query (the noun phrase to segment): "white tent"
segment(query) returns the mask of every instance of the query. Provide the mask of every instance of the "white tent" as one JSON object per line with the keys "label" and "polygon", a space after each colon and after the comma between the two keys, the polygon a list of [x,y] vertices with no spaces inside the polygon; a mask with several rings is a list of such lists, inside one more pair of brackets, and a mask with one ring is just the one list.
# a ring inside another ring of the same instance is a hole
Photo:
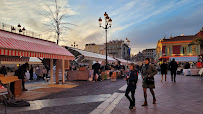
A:
{"label": "white tent", "polygon": [[131,62],[124,59],[116,58],[114,58],[118,61],[119,61],[123,64],[127,64],[131,63]]}
{"label": "white tent", "polygon": [[[99,61],[105,61],[106,57],[107,56],[95,53],[82,50],[73,48],[70,48],[80,53],[81,55],[79,56],[84,56],[84,59],[88,60]],[[115,62],[117,61],[113,58],[108,56],[107,58],[108,62]]]}

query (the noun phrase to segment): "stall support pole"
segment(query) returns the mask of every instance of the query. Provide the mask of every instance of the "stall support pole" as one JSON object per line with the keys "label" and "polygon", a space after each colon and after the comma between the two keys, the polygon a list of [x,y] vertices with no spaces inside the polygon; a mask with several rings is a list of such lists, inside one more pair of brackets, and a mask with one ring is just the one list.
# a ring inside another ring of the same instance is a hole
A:
{"label": "stall support pole", "polygon": [[60,64],[60,60],[58,58],[56,61],[56,71],[55,78],[56,84],[59,84],[59,74]]}
{"label": "stall support pole", "polygon": [[70,60],[68,60],[68,70],[70,70]]}
{"label": "stall support pole", "polygon": [[53,84],[53,59],[50,59],[50,83]]}
{"label": "stall support pole", "polygon": [[62,59],[62,83],[65,83],[65,61],[66,60]]}

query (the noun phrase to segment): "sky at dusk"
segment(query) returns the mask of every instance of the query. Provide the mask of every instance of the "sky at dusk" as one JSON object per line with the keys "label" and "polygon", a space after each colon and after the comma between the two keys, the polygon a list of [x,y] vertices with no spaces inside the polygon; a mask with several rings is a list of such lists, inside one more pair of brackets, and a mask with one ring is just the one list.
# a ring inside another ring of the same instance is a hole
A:
{"label": "sky at dusk", "polygon": [[[193,35],[200,31],[203,26],[203,0],[59,0],[62,7],[68,9],[70,17],[65,20],[78,26],[70,26],[71,30],[67,31],[63,33],[63,38],[67,40],[61,41],[59,45],[65,45],[70,46],[75,41],[79,46],[79,48],[84,49],[85,44],[90,43],[103,44],[105,41],[105,32],[103,28],[99,28],[98,22],[98,18],[103,16],[104,12],[107,12],[112,19],[112,28],[108,29],[108,40],[118,40],[127,38],[132,42],[130,43],[132,54],[135,54],[140,51],[147,48],[155,48],[158,40],[164,37],[177,36],[182,34],[189,35]],[[0,16],[1,14],[0,22],[7,23],[7,24],[16,25],[19,23],[28,29],[42,34],[43,38],[47,40],[46,36],[50,32],[44,29],[44,23],[47,23],[49,20],[42,16],[41,13],[45,7],[44,3],[52,6],[54,0],[1,0],[0,5]],[[51,37],[49,40],[53,40]]]}

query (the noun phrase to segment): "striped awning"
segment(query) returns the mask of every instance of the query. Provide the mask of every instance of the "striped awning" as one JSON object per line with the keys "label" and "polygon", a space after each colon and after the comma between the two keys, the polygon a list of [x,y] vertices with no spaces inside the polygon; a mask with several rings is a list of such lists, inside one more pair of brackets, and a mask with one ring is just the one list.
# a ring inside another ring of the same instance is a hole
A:
{"label": "striped awning", "polygon": [[13,61],[24,62],[29,62],[29,57],[24,57],[10,56],[0,56],[0,61],[8,61],[15,62]]}
{"label": "striped awning", "polygon": [[26,36],[13,33],[0,30],[0,55],[14,56],[31,57],[46,58],[55,59],[59,59],[74,60],[74,56],[67,50],[65,48],[58,45],[53,42],[45,40],[34,38]]}

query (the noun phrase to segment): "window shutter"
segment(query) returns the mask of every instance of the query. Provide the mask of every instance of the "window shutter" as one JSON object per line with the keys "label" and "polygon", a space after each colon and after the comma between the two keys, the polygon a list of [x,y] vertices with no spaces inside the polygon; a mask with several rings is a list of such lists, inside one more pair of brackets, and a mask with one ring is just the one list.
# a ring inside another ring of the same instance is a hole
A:
{"label": "window shutter", "polygon": [[199,51],[199,45],[196,46],[196,52],[198,56],[200,52]]}
{"label": "window shutter", "polygon": [[172,55],[172,47],[169,47],[169,55]]}
{"label": "window shutter", "polygon": [[190,54],[192,54],[192,46],[189,46],[190,50]]}
{"label": "window shutter", "polygon": [[187,54],[191,53],[190,52],[189,48],[190,50],[189,46],[186,47],[187,51]]}
{"label": "window shutter", "polygon": [[165,53],[167,56],[167,47],[165,47]]}
{"label": "window shutter", "polygon": [[180,50],[180,54],[183,54],[183,47],[181,45]]}

